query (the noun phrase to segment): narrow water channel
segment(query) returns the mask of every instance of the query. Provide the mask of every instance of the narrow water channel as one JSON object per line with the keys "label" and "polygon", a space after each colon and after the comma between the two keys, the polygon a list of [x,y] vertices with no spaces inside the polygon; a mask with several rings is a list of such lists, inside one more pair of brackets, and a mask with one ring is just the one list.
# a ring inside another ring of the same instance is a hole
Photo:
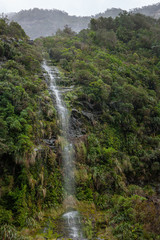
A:
{"label": "narrow water channel", "polygon": [[[51,95],[55,98],[57,113],[58,111],[58,116],[60,125],[61,133],[61,139],[62,155],[63,167],[64,189],[64,195],[65,197],[64,202],[68,200],[71,204],[72,199],[74,199],[75,191],[74,167],[74,162],[73,145],[71,141],[70,142],[69,125],[69,112],[63,100],[61,92],[61,88],[58,87],[58,81],[60,78],[59,73],[57,68],[49,65],[50,64],[45,61],[43,63],[43,67],[47,73],[49,77],[49,88]],[[78,212],[74,210],[70,210],[63,214],[62,219],[64,236],[62,237],[73,239],[84,239],[83,234],[81,229],[81,225],[80,216]]]}

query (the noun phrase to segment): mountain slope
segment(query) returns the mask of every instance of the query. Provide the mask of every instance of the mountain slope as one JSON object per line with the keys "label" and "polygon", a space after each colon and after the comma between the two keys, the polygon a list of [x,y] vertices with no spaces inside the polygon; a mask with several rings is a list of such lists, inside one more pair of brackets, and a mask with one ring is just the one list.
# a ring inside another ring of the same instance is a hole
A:
{"label": "mountain slope", "polygon": [[[87,28],[91,18],[94,17],[94,18],[105,17],[110,17],[114,18],[124,11],[120,8],[116,8],[108,9],[105,12],[94,15],[96,16],[81,17],[75,16],[71,16],[67,13],[66,12],[54,9],[52,10],[47,10],[35,8],[33,9],[27,10],[23,10],[15,14],[10,14],[8,15],[9,19],[18,22],[22,27],[30,38],[33,39],[43,36],[43,37],[48,36],[54,35],[58,29],[63,29],[66,24],[74,30],[72,31],[78,32],[82,30]],[[160,14],[160,4],[156,4],[154,5],[146,6],[142,8],[133,9],[132,11],[134,14],[137,13],[142,13],[142,14],[156,18],[159,18]]]}
{"label": "mountain slope", "polygon": [[9,19],[16,21],[25,29],[25,32],[29,35],[31,39],[34,39],[41,36],[47,36],[55,34],[58,29],[63,29],[66,24],[68,24],[73,30],[77,32],[83,29],[87,28],[88,24],[90,20],[90,17],[85,17],[69,16],[68,13],[62,11],[56,10],[46,10],[40,9],[34,8],[36,9],[21,11]]}
{"label": "mountain slope", "polygon": [[[84,30],[76,34],[66,27],[63,31],[58,31],[57,35],[39,39],[34,42],[29,41],[23,30],[18,24],[13,22],[9,23],[4,19],[0,19],[0,239],[32,240],[37,239],[56,239],[59,234],[58,222],[59,218],[65,210],[61,203],[64,198],[66,206],[72,201],[77,205],[82,216],[82,221],[87,239],[145,240],[160,239],[160,105],[160,21],[139,14],[135,15],[124,13],[115,19],[109,18],[92,19],[90,23],[90,29]],[[69,122],[71,138],[74,144],[75,164],[76,195],[77,201],[71,198],[67,198],[63,189],[62,151],[60,146],[66,147],[65,140],[61,138],[56,109],[48,91],[44,76],[41,68],[42,52],[52,65],[56,65],[60,72],[61,77],[56,80],[60,88],[65,87],[66,91],[62,93],[71,117]]]}
{"label": "mountain slope", "polygon": [[[10,24],[4,19],[0,19],[0,239],[10,239],[23,240],[12,224],[17,226],[34,225],[34,214],[40,210],[45,204],[43,200],[50,201],[51,204],[55,203],[56,197],[58,192],[53,193],[53,188],[49,185],[44,186],[47,182],[55,187],[55,181],[61,187],[61,183],[57,180],[61,177],[54,178],[54,173],[60,176],[56,168],[55,153],[49,149],[49,139],[56,137],[56,113],[51,99],[42,73],[41,64],[42,58],[41,53],[40,44],[34,44],[29,41],[23,30],[17,23],[11,22]],[[52,189],[47,196],[46,194],[47,188]],[[57,199],[58,204],[61,199]]]}
{"label": "mountain slope", "polygon": [[160,197],[159,193],[160,167],[160,84],[160,58],[159,33],[160,23],[154,19],[140,14],[135,15],[124,13],[115,19],[107,18],[92,19],[90,23],[90,29],[81,31],[76,36],[70,32],[63,31],[62,34],[42,39],[44,46],[48,52],[53,64],[59,66],[63,71],[65,79],[59,83],[68,87],[74,86],[71,91],[65,94],[65,100],[71,111],[72,124],[75,130],[79,129],[80,135],[74,139],[76,159],[76,196],[79,201],[93,201],[97,209],[103,209],[106,220],[98,219],[97,223],[90,212],[90,230],[93,225],[92,235],[87,235],[88,239],[96,239],[93,235],[98,233],[98,227],[101,228],[102,239],[133,240],[139,239],[143,240],[160,239],[160,217]]}

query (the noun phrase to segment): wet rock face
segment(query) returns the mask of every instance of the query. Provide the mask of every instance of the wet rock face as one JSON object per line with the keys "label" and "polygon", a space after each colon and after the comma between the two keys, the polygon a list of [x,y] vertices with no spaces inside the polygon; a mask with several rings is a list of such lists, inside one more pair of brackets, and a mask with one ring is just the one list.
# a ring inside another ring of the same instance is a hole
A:
{"label": "wet rock face", "polygon": [[72,137],[80,137],[86,134],[86,127],[85,123],[88,122],[90,124],[94,125],[95,123],[95,118],[94,114],[88,111],[84,110],[81,111],[81,112],[74,108],[71,113],[70,120],[70,125],[69,130]]}
{"label": "wet rock face", "polygon": [[82,136],[86,132],[84,128],[83,130],[81,119],[81,114],[78,110],[74,109],[72,109],[71,116],[70,115],[69,131],[71,136],[75,138],[76,137]]}
{"label": "wet rock face", "polygon": [[72,135],[76,137],[76,136],[79,137],[85,134],[86,134],[85,126],[84,125],[84,121],[88,121],[90,124],[94,125],[95,120],[95,116],[94,115],[91,111],[83,110],[81,112],[74,108],[75,109],[72,109],[70,120],[70,130]]}
{"label": "wet rock face", "polygon": [[94,118],[93,114],[89,112],[83,111],[82,112],[83,116],[85,116],[88,120],[92,122],[93,125]]}

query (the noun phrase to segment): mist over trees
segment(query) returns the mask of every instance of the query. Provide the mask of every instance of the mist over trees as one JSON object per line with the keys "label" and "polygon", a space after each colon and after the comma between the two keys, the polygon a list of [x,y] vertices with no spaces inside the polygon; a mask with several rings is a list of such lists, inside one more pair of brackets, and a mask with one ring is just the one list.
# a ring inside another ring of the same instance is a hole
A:
{"label": "mist over trees", "polygon": [[[66,24],[70,27],[71,27],[73,31],[78,32],[84,29],[88,28],[88,25],[92,17],[93,18],[106,17],[110,17],[114,18],[124,11],[120,8],[116,8],[108,9],[105,12],[94,15],[96,16],[81,17],[75,16],[71,16],[67,13],[63,11],[52,9],[54,10],[46,10],[35,8],[33,9],[27,10],[23,10],[17,13],[13,14],[9,14],[9,18],[19,23],[25,31],[28,36],[32,39],[42,36],[44,37],[54,35],[58,29],[63,30],[63,29]],[[150,16],[155,18],[159,18],[160,14],[160,4],[156,4],[154,5],[148,6],[141,8],[132,10],[133,13],[141,13],[145,15]]]}

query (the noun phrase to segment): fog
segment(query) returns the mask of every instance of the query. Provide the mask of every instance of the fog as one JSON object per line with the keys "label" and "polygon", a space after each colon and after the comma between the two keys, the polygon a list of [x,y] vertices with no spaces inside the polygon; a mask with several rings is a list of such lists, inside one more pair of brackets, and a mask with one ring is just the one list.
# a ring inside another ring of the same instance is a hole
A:
{"label": "fog", "polygon": [[56,9],[63,10],[67,12],[71,15],[85,16],[89,15],[93,15],[100,12],[104,12],[107,8],[111,8],[113,7],[117,8],[121,8],[125,10],[134,9],[132,8],[140,7],[153,4],[160,2],[156,0],[129,0],[131,1],[125,0],[73,0],[57,0],[59,1],[53,0],[22,0],[0,0],[0,13],[4,12],[5,13],[13,12],[17,12],[23,9],[28,9],[38,7],[36,8],[51,9]]}

